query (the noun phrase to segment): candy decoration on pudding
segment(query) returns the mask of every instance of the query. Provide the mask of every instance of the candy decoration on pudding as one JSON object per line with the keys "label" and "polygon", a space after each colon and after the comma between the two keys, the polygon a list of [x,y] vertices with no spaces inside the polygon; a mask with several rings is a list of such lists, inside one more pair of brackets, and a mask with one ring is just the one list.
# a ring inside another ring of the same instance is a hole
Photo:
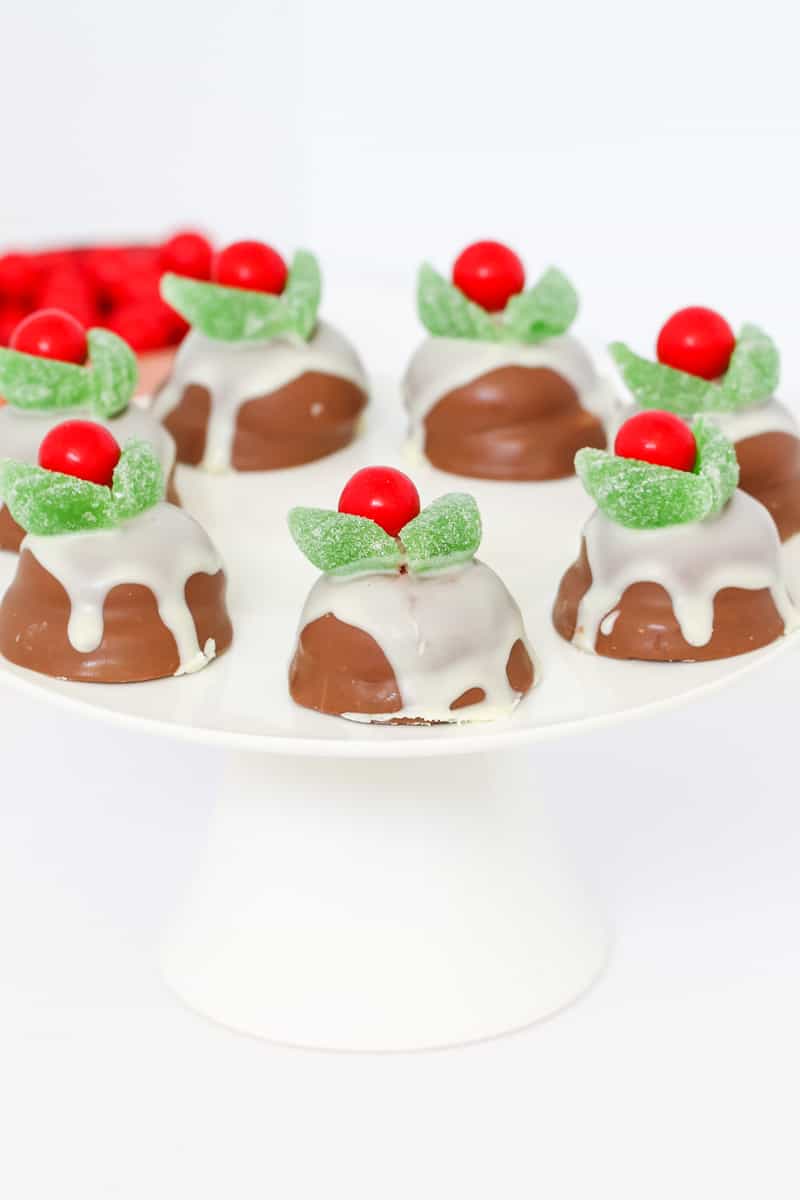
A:
{"label": "candy decoration on pudding", "polygon": [[198,671],[230,646],[232,630],[225,603],[225,576],[219,556],[202,528],[184,511],[163,501],[164,483],[161,465],[153,449],[144,441],[130,440],[122,450],[105,427],[86,421],[67,421],[49,432],[40,451],[41,466],[5,459],[0,462],[0,493],[14,519],[26,532],[15,577],[0,605],[0,654],[16,665],[59,678],[104,683],[136,682]]}
{"label": "candy decoration on pudding", "polygon": [[155,409],[177,442],[179,460],[211,471],[276,469],[310,462],[343,448],[353,439],[367,398],[365,374],[355,351],[341,334],[317,318],[322,288],[316,257],[305,251],[296,251],[288,271],[280,254],[261,242],[237,242],[221,251],[213,262],[214,283],[169,273],[162,278],[162,297],[192,326],[174,361],[172,374],[158,394]]}
{"label": "candy decoration on pudding", "polygon": [[159,262],[161,272],[171,272],[197,279],[210,279],[212,270],[213,250],[207,238],[198,232],[186,230],[173,235],[160,247]]}
{"label": "candy decoration on pudding", "polygon": [[[153,446],[159,458],[169,499],[178,502],[174,484],[175,445],[169,433],[145,410],[131,404],[137,381],[136,358],[126,342],[108,329],[92,328],[86,332],[70,314],[51,310],[30,314],[13,333],[10,348],[0,348],[0,393],[6,402],[0,409],[0,456],[31,464],[37,464],[40,444],[51,430],[62,423],[66,415],[86,416],[104,425],[118,443],[132,438],[143,439]],[[25,533],[6,506],[0,505],[0,549],[18,550]]]}
{"label": "candy decoration on pudding", "polygon": [[627,420],[617,433],[613,451],[619,457],[635,459],[657,465],[683,471],[692,471],[696,461],[697,448],[695,437],[687,423],[667,412],[647,411],[635,415]]}
{"label": "candy decoration on pudding", "polygon": [[482,535],[480,514],[472,496],[455,492],[441,497],[421,510],[413,481],[391,468],[377,467],[359,471],[341,493],[346,511],[296,507],[289,513],[289,528],[297,546],[323,574],[311,590],[303,610],[289,674],[289,691],[296,703],[313,710],[358,721],[397,724],[433,724],[494,719],[511,712],[534,684],[534,668],[519,608],[498,576],[475,557]]}
{"label": "candy decoration on pudding", "polygon": [[[667,322],[659,338],[659,363],[638,356],[622,343],[614,343],[610,349],[638,408],[666,410],[689,419],[701,413],[710,416],[734,445],[740,469],[739,487],[766,506],[776,523],[783,548],[790,593],[800,601],[800,429],[793,414],[774,397],[780,377],[780,357],[774,342],[757,326],[745,323],[731,347],[726,335],[727,323],[708,309],[685,309]],[[676,366],[679,361],[693,368],[691,372]],[[712,316],[696,319],[697,312]]]}
{"label": "candy decoration on pudding", "polygon": [[419,272],[417,298],[420,317],[430,336],[415,353],[406,372],[404,387],[411,442],[439,469],[466,476],[510,480],[548,480],[572,474],[575,451],[584,446],[603,448],[606,442],[602,419],[611,404],[611,394],[580,343],[567,333],[579,309],[577,293],[563,274],[550,267],[533,286],[525,288],[524,266],[514,252],[497,242],[479,242],[467,248],[455,262],[452,284],[427,263]]}
{"label": "candy decoration on pudding", "polygon": [[691,306],[678,311],[669,318],[660,331],[657,342],[657,357],[661,363],[707,380],[713,380],[723,376],[728,369],[736,343],[735,335],[727,321],[714,310],[700,306]]}
{"label": "candy decoration on pudding", "polygon": [[[590,449],[578,452],[575,471],[598,507],[584,527],[580,555],[561,580],[553,612],[555,630],[580,649],[609,657],[655,661],[705,661],[738,655],[767,645],[795,627],[800,617],[787,592],[777,532],[765,507],[736,488],[739,470],[732,445],[708,416],[695,417],[687,438],[676,436],[673,414],[655,412],[636,415],[619,430],[617,444],[629,449],[643,448],[650,460]],[[648,417],[649,428],[642,428],[641,417]],[[683,465],[662,465],[670,459]]]}

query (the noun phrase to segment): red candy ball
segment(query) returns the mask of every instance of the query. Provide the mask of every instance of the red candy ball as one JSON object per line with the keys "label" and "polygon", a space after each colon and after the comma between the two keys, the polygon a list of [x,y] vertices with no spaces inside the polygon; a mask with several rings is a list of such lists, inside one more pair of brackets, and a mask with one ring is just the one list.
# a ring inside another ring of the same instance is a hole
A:
{"label": "red candy ball", "polygon": [[420,500],[416,487],[410,478],[398,470],[389,467],[377,466],[360,469],[348,482],[341,494],[338,507],[339,512],[365,517],[375,522],[388,534],[393,537],[397,536],[401,529],[420,512]]}
{"label": "red candy ball", "polygon": [[206,280],[211,276],[213,252],[210,242],[199,232],[185,231],[176,234],[164,243],[161,249],[161,264],[164,271],[169,271],[183,276]]}
{"label": "red candy ball", "polygon": [[58,309],[51,308],[37,311],[23,319],[11,335],[10,344],[12,349],[29,354],[82,365],[87,357],[87,339],[82,325],[70,314]]}
{"label": "red candy ball", "polygon": [[522,291],[525,281],[524,268],[520,259],[511,249],[496,241],[481,241],[468,246],[456,259],[453,269],[453,283],[471,300],[490,312],[503,311],[510,297]]}
{"label": "red candy ball", "polygon": [[153,351],[177,343],[188,329],[186,322],[157,295],[120,305],[105,319],[105,326],[122,338],[137,352]]}
{"label": "red candy ball", "polygon": [[683,420],[669,412],[654,410],[640,412],[627,420],[620,428],[616,436],[614,450],[618,456],[642,461],[687,472],[693,470],[696,459],[696,442],[691,429]]}
{"label": "red candy ball", "polygon": [[230,245],[218,253],[213,263],[213,278],[215,282],[228,286],[269,293],[280,294],[284,289],[288,274],[286,265],[280,254],[269,246],[257,241],[240,241]]}
{"label": "red candy ball", "polygon": [[42,468],[67,474],[99,485],[110,486],[115,468],[120,458],[120,448],[114,437],[105,427],[93,422],[84,420],[68,420],[53,428],[43,440],[40,446],[38,460]]}
{"label": "red candy ball", "polygon": [[53,270],[40,290],[37,297],[37,307],[41,309],[59,309],[69,314],[85,327],[89,327],[96,322],[97,312],[93,288],[81,270],[74,264],[66,264]]}
{"label": "red candy ball", "polygon": [[13,300],[19,300],[28,297],[35,289],[39,275],[39,267],[32,256],[15,253],[8,253],[0,256],[0,297]]}
{"label": "red candy ball", "polygon": [[681,309],[671,316],[661,329],[657,342],[657,357],[660,362],[687,373],[709,380],[717,379],[726,372],[735,346],[735,336],[729,324],[721,315],[710,309],[698,305]]}

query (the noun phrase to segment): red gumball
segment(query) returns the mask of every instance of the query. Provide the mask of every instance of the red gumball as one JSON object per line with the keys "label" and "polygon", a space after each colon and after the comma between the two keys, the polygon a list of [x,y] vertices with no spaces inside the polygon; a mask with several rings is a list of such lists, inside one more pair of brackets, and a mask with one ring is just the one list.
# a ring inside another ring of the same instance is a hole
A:
{"label": "red gumball", "polygon": [[7,300],[24,300],[30,297],[35,290],[39,274],[39,268],[33,256],[16,253],[8,253],[0,257],[0,297]]}
{"label": "red gumball", "polygon": [[410,478],[400,471],[390,467],[377,466],[360,469],[347,483],[340,496],[338,508],[340,512],[364,517],[373,521],[392,537],[396,537],[402,528],[420,512],[420,500],[416,487]]}
{"label": "red gumball", "polygon": [[82,324],[68,313],[60,309],[50,308],[36,311],[23,319],[14,330],[9,343],[12,349],[28,354],[76,364],[83,364],[86,360],[88,349],[86,335]]}
{"label": "red gumball", "polygon": [[186,323],[156,294],[144,299],[132,301],[115,309],[105,320],[106,327],[120,336],[138,353],[160,349],[178,342],[187,329]]}
{"label": "red gumball", "polygon": [[191,231],[185,231],[176,234],[166,241],[161,248],[160,255],[162,270],[207,281],[211,276],[213,250],[209,241],[202,234]]}
{"label": "red gumball", "polygon": [[699,306],[691,306],[678,311],[669,318],[660,331],[657,342],[657,357],[661,363],[690,374],[709,380],[717,379],[726,372],[735,346],[735,336],[729,324],[722,316],[711,309]]}
{"label": "red gumball", "polygon": [[685,422],[672,413],[658,410],[647,410],[632,416],[621,426],[616,436],[614,447],[615,453],[619,456],[688,472],[692,471],[695,465],[697,449],[694,434]]}
{"label": "red gumball", "polygon": [[490,312],[503,311],[511,296],[522,291],[525,281],[524,267],[520,259],[511,249],[496,241],[481,241],[468,246],[456,259],[453,269],[453,283],[471,300]]}
{"label": "red gumball", "polygon": [[95,323],[97,312],[93,289],[82,271],[74,264],[59,266],[52,271],[37,297],[37,307],[41,309],[59,309],[68,313],[84,326],[88,327]]}
{"label": "red gumball", "polygon": [[111,486],[113,473],[121,454],[120,448],[114,437],[105,427],[94,422],[83,420],[68,420],[53,428],[45,437],[40,446],[38,460],[41,468],[70,475],[99,485]]}
{"label": "red gumball", "polygon": [[268,245],[257,241],[239,241],[228,246],[217,254],[213,264],[213,280],[219,284],[267,293],[280,294],[284,289],[288,274],[286,264],[280,254]]}
{"label": "red gumball", "polygon": [[17,302],[11,302],[0,307],[0,346],[8,346],[15,330],[19,324],[26,316],[26,307]]}

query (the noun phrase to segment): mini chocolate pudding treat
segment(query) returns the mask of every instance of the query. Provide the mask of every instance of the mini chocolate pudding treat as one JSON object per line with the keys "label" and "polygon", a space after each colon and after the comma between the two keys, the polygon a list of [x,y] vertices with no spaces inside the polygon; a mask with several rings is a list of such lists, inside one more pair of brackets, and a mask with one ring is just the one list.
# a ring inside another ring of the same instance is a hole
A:
{"label": "mini chocolate pudding treat", "polygon": [[301,616],[298,637],[289,672],[291,698],[304,707],[362,722],[421,725],[491,720],[510,713],[534,684],[534,667],[519,608],[498,576],[474,557],[481,540],[481,520],[473,497],[456,493],[443,496],[421,511],[416,487],[408,477],[391,468],[377,467],[361,469],[344,488],[337,511],[296,507],[289,515],[289,528],[300,550],[324,573],[311,590]]}
{"label": "mini chocolate pudding treat", "polygon": [[406,373],[404,387],[412,443],[439,469],[459,475],[502,480],[549,480],[571,475],[577,449],[606,446],[603,418],[613,407],[609,384],[600,378],[583,346],[567,332],[577,313],[578,298],[570,282],[552,267],[527,291],[522,263],[510,249],[492,241],[469,246],[456,260],[451,284],[427,264],[421,268],[418,286],[418,314],[431,335],[414,354]]}
{"label": "mini chocolate pudding treat", "polygon": [[[125,341],[106,329],[94,328],[87,331],[69,314],[53,309],[34,312],[15,329],[9,348],[0,348],[0,393],[6,402],[0,409],[0,457],[32,465],[36,464],[39,447],[45,436],[67,416],[88,417],[106,427],[120,443],[135,439],[150,443],[159,459],[167,498],[173,503],[179,503],[174,483],[175,442],[159,421],[140,405],[131,403],[137,384],[137,359]],[[6,506],[0,505],[0,549],[17,551],[25,533]]]}
{"label": "mini chocolate pudding treat", "polygon": [[552,615],[557,632],[582,650],[614,658],[688,662],[727,658],[763,647],[795,628],[800,617],[787,592],[777,530],[765,506],[736,487],[739,471],[733,447],[709,417],[695,417],[691,427],[672,413],[653,410],[637,414],[619,428],[613,453],[584,449],[576,456],[576,471],[598,507],[585,526],[578,559],[562,578]]}
{"label": "mini chocolate pudding treat", "polygon": [[355,436],[367,398],[366,380],[358,355],[342,335],[317,317],[322,285],[317,261],[309,252],[297,251],[289,271],[278,253],[260,242],[240,242],[227,247],[214,259],[214,283],[167,273],[161,283],[163,298],[193,326],[176,355],[169,377],[156,397],[156,412],[176,441],[179,461],[215,472],[271,470],[311,462],[347,446]]}
{"label": "mini chocolate pudding treat", "polygon": [[219,556],[203,529],[183,510],[163,501],[163,477],[158,459],[148,443],[132,440],[122,451],[105,426],[77,419],[54,427],[41,444],[38,466],[7,460],[0,462],[0,492],[15,521],[26,531],[15,576],[0,605],[0,653],[11,662],[39,673],[72,680],[109,683],[135,682],[198,671],[227,649],[233,637],[225,601],[225,576]]}
{"label": "mini chocolate pudding treat", "polygon": [[740,467],[739,488],[764,504],[774,519],[782,545],[788,587],[795,601],[800,602],[800,428],[793,414],[775,398],[780,372],[779,352],[770,338],[755,325],[744,325],[737,339],[725,319],[711,309],[693,307],[677,311],[663,326],[657,342],[658,363],[638,357],[621,342],[610,348],[639,408],[668,410],[688,419],[703,413],[711,418],[733,444]]}

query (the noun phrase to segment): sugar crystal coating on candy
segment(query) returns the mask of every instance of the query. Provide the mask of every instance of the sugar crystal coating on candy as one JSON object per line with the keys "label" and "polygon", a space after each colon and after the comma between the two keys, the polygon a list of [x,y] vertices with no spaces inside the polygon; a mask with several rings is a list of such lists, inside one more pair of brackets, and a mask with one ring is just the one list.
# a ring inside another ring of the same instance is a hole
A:
{"label": "sugar crystal coating on candy", "polygon": [[418,310],[420,318],[429,332],[435,336],[499,342],[502,338],[501,326],[482,308],[468,299],[465,295],[428,264],[423,264],[419,271],[417,293]]}
{"label": "sugar crystal coating on candy", "polygon": [[780,357],[776,345],[764,331],[752,324],[745,324],[740,331],[728,368],[722,382],[721,389],[725,395],[728,408],[737,409],[765,402],[773,395],[779,383],[780,373]]}
{"label": "sugar crystal coating on candy", "polygon": [[161,465],[151,446],[147,442],[132,439],[125,447],[113,474],[112,495],[116,520],[124,520],[135,516],[158,503],[163,498],[165,485]]}
{"label": "sugar crystal coating on candy", "polygon": [[115,523],[110,489],[69,475],[44,470],[35,466],[5,460],[0,463],[0,492],[15,521],[29,533],[42,536],[111,528]]}
{"label": "sugar crystal coating on candy", "polygon": [[401,530],[400,537],[407,554],[409,569],[419,572],[441,569],[472,558],[480,545],[482,533],[480,513],[473,496],[462,493],[450,493],[431,503]]}
{"label": "sugar crystal coating on candy", "polygon": [[162,277],[160,286],[163,299],[192,325],[210,338],[223,341],[259,341],[291,334],[307,340],[314,331],[321,294],[321,276],[316,258],[307,251],[298,251],[294,256],[285,289],[280,295],[231,287],[167,273]]}
{"label": "sugar crystal coating on candy", "polygon": [[323,509],[298,507],[291,510],[288,516],[290,533],[301,551],[317,568],[329,574],[342,575],[392,570],[401,564],[402,552],[399,543],[374,522],[366,518]]}
{"label": "sugar crystal coating on candy", "polygon": [[710,420],[698,416],[692,426],[697,445],[697,459],[692,473],[612,455],[605,450],[581,449],[575,459],[576,472],[601,511],[617,523],[633,529],[650,529],[702,520],[720,511],[731,497],[738,483],[739,470],[733,445]]}
{"label": "sugar crystal coating on candy", "polygon": [[97,415],[110,417],[125,411],[135,391],[138,374],[136,356],[127,343],[117,335],[108,330],[94,328],[88,331],[90,400],[91,406]]}
{"label": "sugar crystal coating on candy", "polygon": [[557,268],[549,268],[533,287],[511,297],[503,313],[503,323],[511,337],[525,343],[533,343],[565,333],[574,321],[579,307],[578,295],[570,281]]}
{"label": "sugar crystal coating on candy", "polygon": [[5,348],[0,348],[0,393],[10,405],[16,408],[35,411],[66,409],[87,405],[90,391],[89,376],[87,369],[81,366]]}

